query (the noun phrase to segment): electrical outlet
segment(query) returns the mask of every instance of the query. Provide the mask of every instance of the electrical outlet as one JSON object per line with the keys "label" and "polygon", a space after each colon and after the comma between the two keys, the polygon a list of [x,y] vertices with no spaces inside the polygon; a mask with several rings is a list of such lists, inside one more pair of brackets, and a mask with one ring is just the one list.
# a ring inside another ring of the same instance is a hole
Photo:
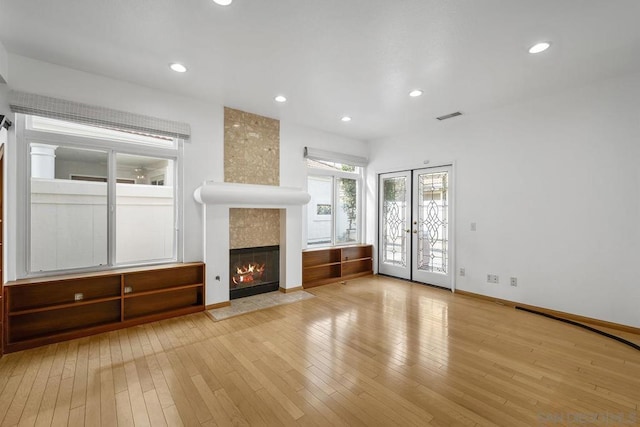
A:
{"label": "electrical outlet", "polygon": [[461,276],[465,276],[466,273],[465,268],[460,268],[459,271],[459,275]]}
{"label": "electrical outlet", "polygon": [[487,274],[487,283],[493,283],[493,275],[489,274]]}
{"label": "electrical outlet", "polygon": [[499,282],[499,276],[497,275],[492,274],[488,274],[487,277],[487,282],[490,283],[498,284]]}
{"label": "electrical outlet", "polygon": [[125,286],[124,288],[124,292],[125,294],[130,293],[133,291],[132,287],[130,286]]}
{"label": "electrical outlet", "polygon": [[84,296],[83,297],[83,293],[75,293],[74,295],[74,299],[75,301],[79,301],[83,300]]}
{"label": "electrical outlet", "polygon": [[519,286],[517,284],[517,278],[515,277],[511,277],[510,280],[510,285],[514,287],[515,287]]}

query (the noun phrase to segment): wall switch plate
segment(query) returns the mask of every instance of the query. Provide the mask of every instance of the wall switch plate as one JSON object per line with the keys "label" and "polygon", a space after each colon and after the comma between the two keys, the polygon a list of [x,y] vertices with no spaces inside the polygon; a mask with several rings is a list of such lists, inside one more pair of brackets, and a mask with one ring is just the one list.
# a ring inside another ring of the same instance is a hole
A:
{"label": "wall switch plate", "polygon": [[470,227],[470,231],[476,231],[477,227],[476,223],[475,222],[471,222]]}
{"label": "wall switch plate", "polygon": [[79,301],[83,300],[84,296],[83,297],[83,293],[75,293],[74,295],[74,299],[75,301]]}
{"label": "wall switch plate", "polygon": [[459,271],[459,275],[461,276],[465,276],[466,273],[465,268],[460,268]]}
{"label": "wall switch plate", "polygon": [[515,287],[519,286],[517,284],[517,278],[515,277],[511,277],[510,280],[510,285],[514,287]]}

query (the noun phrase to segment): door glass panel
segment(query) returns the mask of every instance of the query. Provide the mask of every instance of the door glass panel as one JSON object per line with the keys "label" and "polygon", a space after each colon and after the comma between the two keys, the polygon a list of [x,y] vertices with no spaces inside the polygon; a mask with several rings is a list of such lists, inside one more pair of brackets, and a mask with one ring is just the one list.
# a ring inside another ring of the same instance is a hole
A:
{"label": "door glass panel", "polygon": [[447,172],[419,174],[418,185],[417,252],[417,266],[418,270],[436,273],[447,274],[448,270],[448,176]]}
{"label": "door glass panel", "polygon": [[358,242],[357,217],[358,208],[357,185],[357,180],[348,178],[338,178],[338,198],[337,203],[340,209],[336,209],[335,221],[336,227],[336,243],[353,243]]}
{"label": "door glass panel", "polygon": [[382,254],[383,262],[404,267],[407,265],[406,253],[407,237],[405,220],[406,216],[407,202],[407,181],[406,177],[383,178],[383,188],[382,237],[382,245],[383,249]]}
{"label": "door glass panel", "polygon": [[37,143],[30,143],[31,176],[30,181],[30,213],[31,217],[30,236],[30,271],[34,272],[93,267],[107,264],[108,260],[107,221],[108,223],[107,199],[108,154],[104,152]]}

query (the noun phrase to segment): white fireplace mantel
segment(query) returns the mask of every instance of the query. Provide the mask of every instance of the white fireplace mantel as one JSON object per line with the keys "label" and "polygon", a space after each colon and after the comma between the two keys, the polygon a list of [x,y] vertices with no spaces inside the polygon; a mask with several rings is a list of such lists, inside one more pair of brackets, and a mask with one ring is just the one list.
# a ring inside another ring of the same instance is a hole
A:
{"label": "white fireplace mantel", "polygon": [[286,187],[206,181],[194,191],[194,197],[197,202],[202,204],[204,225],[204,258],[206,265],[206,301],[207,307],[229,302],[229,208],[257,208],[280,209],[281,214],[280,241],[280,287],[285,290],[293,290],[302,287],[302,265],[301,261],[302,241],[302,224],[303,208],[310,200],[310,195],[302,189]]}
{"label": "white fireplace mantel", "polygon": [[206,181],[194,191],[194,199],[202,204],[226,205],[232,207],[284,208],[288,206],[299,206],[306,205],[310,200],[310,195],[304,190],[297,188],[263,185]]}

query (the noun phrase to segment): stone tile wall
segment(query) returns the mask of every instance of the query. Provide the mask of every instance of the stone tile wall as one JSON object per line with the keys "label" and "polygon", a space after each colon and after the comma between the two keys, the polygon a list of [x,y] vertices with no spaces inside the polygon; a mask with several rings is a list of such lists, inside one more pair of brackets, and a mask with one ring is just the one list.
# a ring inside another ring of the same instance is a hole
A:
{"label": "stone tile wall", "polygon": [[[279,121],[277,120],[225,107],[224,112],[224,170],[225,182],[270,185],[279,185],[279,151],[280,147],[279,130]],[[275,245],[280,245],[280,211],[276,209],[230,209],[230,249]]]}

